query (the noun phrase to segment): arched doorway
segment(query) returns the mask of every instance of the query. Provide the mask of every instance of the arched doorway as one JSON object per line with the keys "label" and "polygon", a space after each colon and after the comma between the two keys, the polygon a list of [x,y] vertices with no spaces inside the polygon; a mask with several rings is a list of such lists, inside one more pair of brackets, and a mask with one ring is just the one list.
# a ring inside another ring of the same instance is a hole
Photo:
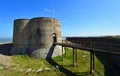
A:
{"label": "arched doorway", "polygon": [[56,43],[57,41],[57,37],[56,33],[53,33],[53,43]]}

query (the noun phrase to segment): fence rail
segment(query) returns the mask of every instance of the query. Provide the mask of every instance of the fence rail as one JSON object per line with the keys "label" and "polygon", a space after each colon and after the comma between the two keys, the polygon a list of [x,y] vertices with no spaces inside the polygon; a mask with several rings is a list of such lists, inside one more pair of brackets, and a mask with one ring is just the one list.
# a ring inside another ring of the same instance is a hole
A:
{"label": "fence rail", "polygon": [[[73,59],[72,57],[73,61],[73,66],[77,66],[77,49],[84,50],[85,51],[89,51],[90,53],[90,73],[91,75],[94,71],[94,67],[95,69],[94,64],[95,64],[94,60],[94,56],[95,54],[93,53],[98,52],[102,52],[111,54],[115,55],[120,56],[120,51],[115,51],[113,50],[113,46],[115,47],[116,45],[118,49],[120,46],[119,44],[112,44],[112,45],[108,44],[110,45],[101,43],[89,42],[85,42],[87,43],[83,42],[79,43],[80,44],[73,43],[69,41],[64,41],[61,43],[54,43],[54,45],[58,45],[62,46],[62,59],[64,62],[63,48],[64,47],[69,47],[73,49],[72,52],[73,50],[72,55],[73,53]],[[105,46],[101,48],[102,47],[99,45]],[[66,52],[65,50],[65,54],[66,56]],[[106,46],[107,49],[105,49]]]}

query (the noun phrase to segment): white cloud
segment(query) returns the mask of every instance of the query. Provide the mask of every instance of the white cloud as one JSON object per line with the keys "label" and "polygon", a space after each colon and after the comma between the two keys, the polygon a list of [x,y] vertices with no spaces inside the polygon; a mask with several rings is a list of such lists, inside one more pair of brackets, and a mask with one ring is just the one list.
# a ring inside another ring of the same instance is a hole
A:
{"label": "white cloud", "polygon": [[52,12],[53,11],[46,8],[44,8],[44,11],[48,12]]}

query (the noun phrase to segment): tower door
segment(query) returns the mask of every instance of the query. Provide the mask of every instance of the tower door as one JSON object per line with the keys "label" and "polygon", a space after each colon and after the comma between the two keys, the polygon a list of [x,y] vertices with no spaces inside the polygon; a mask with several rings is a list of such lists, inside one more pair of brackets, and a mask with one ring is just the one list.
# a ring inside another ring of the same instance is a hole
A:
{"label": "tower door", "polygon": [[53,43],[56,43],[57,42],[57,38],[56,33],[53,33]]}

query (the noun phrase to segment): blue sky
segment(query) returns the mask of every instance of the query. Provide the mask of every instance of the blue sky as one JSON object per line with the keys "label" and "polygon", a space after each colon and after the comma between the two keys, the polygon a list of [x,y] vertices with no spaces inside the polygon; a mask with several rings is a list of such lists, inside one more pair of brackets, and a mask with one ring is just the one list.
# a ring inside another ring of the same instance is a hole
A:
{"label": "blue sky", "polygon": [[29,19],[35,17],[52,17],[52,1],[54,1],[54,6],[55,12],[54,17],[60,20],[61,21],[62,35],[63,36],[95,36],[114,35],[120,35],[120,0],[1,0],[0,5],[0,38],[3,37],[12,37],[13,35],[13,23],[14,19],[23,18],[27,18]]}

